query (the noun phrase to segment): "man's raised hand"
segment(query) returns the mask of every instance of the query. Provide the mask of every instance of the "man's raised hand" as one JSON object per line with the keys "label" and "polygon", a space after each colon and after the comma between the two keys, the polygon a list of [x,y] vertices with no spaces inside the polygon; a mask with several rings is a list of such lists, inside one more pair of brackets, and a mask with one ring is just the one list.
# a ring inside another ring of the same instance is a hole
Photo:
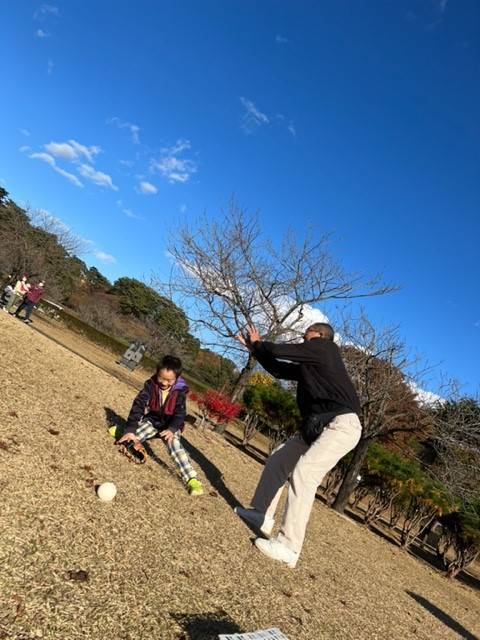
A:
{"label": "man's raised hand", "polygon": [[254,325],[249,325],[248,328],[248,340],[251,345],[252,345],[256,342],[261,340],[260,334],[259,332]]}
{"label": "man's raised hand", "polygon": [[242,333],[238,333],[235,337],[235,338],[240,344],[246,348],[246,349],[251,350],[251,346],[247,339]]}
{"label": "man's raised hand", "polygon": [[236,340],[251,352],[252,352],[253,346],[254,343],[261,340],[259,332],[254,325],[248,325],[246,335],[243,335],[240,331],[235,337]]}

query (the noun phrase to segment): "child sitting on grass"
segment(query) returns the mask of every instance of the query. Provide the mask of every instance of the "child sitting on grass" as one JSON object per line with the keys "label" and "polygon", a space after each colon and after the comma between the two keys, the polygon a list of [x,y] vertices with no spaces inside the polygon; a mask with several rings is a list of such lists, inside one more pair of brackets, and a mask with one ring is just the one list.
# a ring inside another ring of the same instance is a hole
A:
{"label": "child sitting on grass", "polygon": [[203,494],[203,487],[197,479],[197,473],[192,467],[189,457],[181,442],[181,437],[186,415],[186,396],[188,392],[188,387],[185,381],[181,376],[182,366],[181,360],[175,356],[167,355],[159,363],[155,374],[145,382],[144,386],[134,400],[127,422],[127,426],[124,434],[116,443],[121,445],[129,442],[141,443],[148,439],[158,436],[163,439],[172,458],[178,469],[190,495],[195,496]]}

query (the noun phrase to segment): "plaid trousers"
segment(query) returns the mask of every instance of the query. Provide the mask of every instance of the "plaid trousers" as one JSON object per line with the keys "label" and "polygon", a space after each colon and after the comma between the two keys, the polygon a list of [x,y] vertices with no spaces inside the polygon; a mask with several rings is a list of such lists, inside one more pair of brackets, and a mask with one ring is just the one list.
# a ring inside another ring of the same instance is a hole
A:
{"label": "plaid trousers", "polygon": [[[189,457],[181,442],[181,432],[177,431],[174,435],[173,440],[169,443],[164,441],[166,446],[173,461],[177,467],[185,484],[190,480],[197,477],[197,473],[193,468]],[[149,439],[158,436],[159,430],[154,426],[150,420],[141,420],[135,433],[142,443]]]}

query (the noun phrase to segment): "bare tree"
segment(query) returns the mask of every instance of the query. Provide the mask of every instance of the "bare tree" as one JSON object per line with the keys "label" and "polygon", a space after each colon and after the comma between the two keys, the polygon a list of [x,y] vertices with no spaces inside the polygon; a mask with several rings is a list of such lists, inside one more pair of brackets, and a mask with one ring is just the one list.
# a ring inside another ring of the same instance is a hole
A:
{"label": "bare tree", "polygon": [[346,319],[340,331],[345,344],[342,349],[347,368],[359,396],[361,408],[362,436],[355,450],[333,505],[335,510],[342,513],[355,486],[370,443],[381,436],[391,438],[398,434],[414,435],[420,432],[424,433],[428,430],[430,422],[427,412],[418,401],[413,370],[418,364],[418,359],[410,355],[396,327],[387,327],[380,330],[375,328],[363,312],[358,319]]}
{"label": "bare tree", "polygon": [[88,252],[89,248],[89,243],[84,239],[73,232],[67,225],[44,209],[31,209],[27,206],[26,212],[30,219],[32,225],[48,234],[55,236],[58,242],[63,248],[69,256],[79,256]]}
{"label": "bare tree", "polygon": [[436,457],[433,466],[433,471],[437,476],[449,489],[452,494],[466,501],[477,495],[480,484],[480,404],[477,398],[469,397],[461,397],[458,389],[455,384],[450,396],[447,400],[439,402],[433,409],[434,435],[432,442]]}
{"label": "bare tree", "polygon": [[[170,296],[181,297],[179,305],[185,309],[192,324],[210,336],[210,345],[228,347],[230,351],[238,349],[233,337],[249,323],[255,323],[267,339],[294,334],[302,330],[302,320],[309,306],[329,300],[345,300],[367,296],[381,295],[393,291],[395,287],[382,283],[379,277],[368,280],[358,274],[347,273],[329,251],[330,235],[315,237],[313,231],[298,239],[293,233],[286,233],[279,247],[264,239],[256,216],[250,216],[231,202],[229,209],[220,221],[204,217],[194,229],[184,225],[170,242],[169,249],[175,263],[169,285]],[[254,357],[249,355],[233,392],[233,399],[239,398],[255,363]],[[155,284],[163,289],[166,284],[156,277]],[[244,357],[244,352],[239,349],[238,358]]]}

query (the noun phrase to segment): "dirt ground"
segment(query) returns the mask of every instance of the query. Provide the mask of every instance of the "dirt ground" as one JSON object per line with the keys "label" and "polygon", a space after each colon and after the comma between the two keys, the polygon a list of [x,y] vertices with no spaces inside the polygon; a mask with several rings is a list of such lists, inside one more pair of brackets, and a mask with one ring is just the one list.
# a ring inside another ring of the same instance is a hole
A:
{"label": "dirt ground", "polygon": [[[291,640],[343,639],[366,640],[391,638],[426,640],[441,638],[475,638],[479,633],[480,593],[456,581],[448,581],[434,570],[360,526],[317,503],[314,507],[302,556],[294,571],[262,557],[251,544],[252,533],[233,514],[232,507],[249,500],[262,466],[213,433],[202,434],[190,427],[186,433],[186,443],[207,493],[198,499],[188,496],[171,465],[161,442],[154,442],[156,457],[140,468],[130,463],[117,452],[106,430],[108,420],[127,414],[134,392],[131,386],[7,315],[0,312],[0,485],[2,506],[0,520],[0,638],[31,640],[39,638],[55,640],[214,639],[221,633],[245,632],[277,625]],[[116,483],[119,493],[110,505],[98,501],[93,486],[108,479]]]}

